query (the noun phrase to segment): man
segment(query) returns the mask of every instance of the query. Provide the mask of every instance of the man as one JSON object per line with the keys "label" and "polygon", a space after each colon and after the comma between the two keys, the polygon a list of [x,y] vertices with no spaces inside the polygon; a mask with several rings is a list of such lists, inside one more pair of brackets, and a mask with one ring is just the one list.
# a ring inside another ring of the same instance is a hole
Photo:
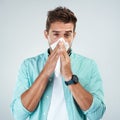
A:
{"label": "man", "polygon": [[102,81],[96,65],[94,61],[90,59],[80,55],[73,53],[71,49],[72,43],[75,36],[75,31],[77,19],[73,12],[67,8],[63,7],[58,7],[53,10],[49,11],[48,10],[48,14],[46,22],[46,29],[44,32],[45,36],[48,41],[50,47],[46,52],[34,57],[26,59],[22,64],[19,71],[17,83],[13,99],[11,106],[12,111],[16,120],[23,120],[27,119],[34,120],[86,120],[87,118],[90,120],[97,120],[101,119],[103,115],[105,110],[104,97],[102,85]]}

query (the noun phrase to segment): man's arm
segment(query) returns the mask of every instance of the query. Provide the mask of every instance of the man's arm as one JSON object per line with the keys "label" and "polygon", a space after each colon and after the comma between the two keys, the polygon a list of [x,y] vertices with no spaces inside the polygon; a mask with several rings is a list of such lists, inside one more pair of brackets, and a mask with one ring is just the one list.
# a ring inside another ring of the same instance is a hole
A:
{"label": "man's arm", "polygon": [[29,116],[36,108],[38,104],[41,99],[42,95],[43,95],[47,85],[49,77],[50,77],[54,70],[59,56],[58,53],[58,47],[56,47],[49,56],[47,61],[43,69],[40,73],[39,75],[31,86],[32,87],[28,87],[30,86],[29,82],[30,76],[28,72],[28,62],[26,61],[23,62],[19,70],[18,75],[18,76],[13,98],[11,105],[11,110],[13,114],[15,119],[20,120],[24,120],[29,117]]}
{"label": "man's arm", "polygon": [[73,96],[78,104],[82,110],[86,111],[88,108],[89,110],[89,108],[91,105],[93,100],[93,96],[87,91],[82,87],[80,83],[76,83],[78,84],[70,85],[69,84],[69,89],[70,89]]}
{"label": "man's arm", "polygon": [[58,45],[53,52],[52,52],[47,61],[44,68],[33,84],[30,88],[21,95],[21,100],[23,105],[27,110],[31,112],[34,111],[38,104],[44,92],[48,82],[48,79],[53,72],[55,68],[59,55],[58,54]]}
{"label": "man's arm", "polygon": [[[73,96],[75,99],[77,103],[80,107],[82,110],[87,110],[90,106],[92,104],[93,98],[91,94],[82,87],[80,83],[76,83],[78,84],[70,85],[69,86],[69,87]],[[70,59],[66,51],[65,52],[65,48],[61,46],[62,50],[61,48],[61,70],[62,74],[64,77],[66,81],[70,80],[72,76],[71,66],[70,63]]]}
{"label": "man's arm", "polygon": [[37,78],[31,87],[21,95],[21,100],[23,105],[27,110],[31,112],[34,111],[38,104],[38,103],[40,100],[42,96],[42,95],[44,92],[48,82],[48,76],[46,75],[45,74],[43,70],[41,73]]}
{"label": "man's arm", "polygon": [[[86,116],[90,119],[98,120],[99,119],[102,117],[104,112],[106,108],[104,104],[103,98],[103,94],[102,83],[99,73],[95,64],[94,65],[93,61],[91,67],[92,65],[91,80],[89,82],[89,89],[86,89],[79,83],[71,85],[69,85],[69,88],[73,96],[73,97],[80,108],[82,111],[83,109],[84,114],[86,114]],[[72,72],[70,63],[70,59],[65,50],[64,47],[61,46],[61,52],[60,56],[61,64],[61,72],[65,80],[67,81],[71,79],[73,73]]]}

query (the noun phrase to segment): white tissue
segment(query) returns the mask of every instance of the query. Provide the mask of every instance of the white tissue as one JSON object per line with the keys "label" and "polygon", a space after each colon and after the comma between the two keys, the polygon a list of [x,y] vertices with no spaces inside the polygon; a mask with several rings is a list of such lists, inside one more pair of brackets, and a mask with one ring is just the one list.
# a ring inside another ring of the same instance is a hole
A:
{"label": "white tissue", "polygon": [[[62,38],[59,39],[49,47],[53,48],[52,49],[53,51],[59,42],[60,41],[62,41],[63,42],[66,49],[66,52],[69,48],[69,44]],[[56,65],[55,72],[56,77],[59,77],[61,75],[60,70],[60,57],[59,57]]]}
{"label": "white tissue", "polygon": [[69,44],[62,38],[59,39],[54,43],[51,45],[52,50],[54,50],[54,49],[60,41],[63,42],[66,49],[67,51],[69,48]]}

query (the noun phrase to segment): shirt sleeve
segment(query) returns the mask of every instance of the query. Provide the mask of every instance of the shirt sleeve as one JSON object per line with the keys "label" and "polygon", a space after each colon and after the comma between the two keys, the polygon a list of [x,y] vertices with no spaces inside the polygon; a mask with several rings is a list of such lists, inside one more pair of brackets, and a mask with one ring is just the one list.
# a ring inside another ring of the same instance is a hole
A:
{"label": "shirt sleeve", "polygon": [[89,82],[89,85],[87,89],[93,96],[93,101],[89,109],[85,111],[83,111],[86,115],[89,120],[97,120],[101,119],[106,109],[106,107],[104,103],[104,95],[103,91],[102,80],[100,74],[98,70],[98,68],[95,62],[93,60],[92,63],[92,67],[91,74],[91,78]]}
{"label": "shirt sleeve", "polygon": [[26,61],[24,61],[21,65],[18,73],[16,86],[15,89],[12,102],[10,107],[15,119],[16,120],[24,120],[28,118],[31,113],[31,112],[28,111],[23,105],[21,101],[21,94],[26,91],[29,87],[30,85],[29,86],[29,81],[27,67]]}

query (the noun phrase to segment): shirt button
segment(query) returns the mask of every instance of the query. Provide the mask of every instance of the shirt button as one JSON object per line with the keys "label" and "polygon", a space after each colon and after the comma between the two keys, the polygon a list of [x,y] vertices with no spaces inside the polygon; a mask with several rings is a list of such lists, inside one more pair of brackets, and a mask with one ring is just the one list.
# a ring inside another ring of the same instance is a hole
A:
{"label": "shirt button", "polygon": [[49,97],[50,96],[46,96],[47,100]]}
{"label": "shirt button", "polygon": [[43,115],[45,116],[46,114],[44,111]]}
{"label": "shirt button", "polygon": [[49,78],[50,83],[52,80],[52,78]]}

